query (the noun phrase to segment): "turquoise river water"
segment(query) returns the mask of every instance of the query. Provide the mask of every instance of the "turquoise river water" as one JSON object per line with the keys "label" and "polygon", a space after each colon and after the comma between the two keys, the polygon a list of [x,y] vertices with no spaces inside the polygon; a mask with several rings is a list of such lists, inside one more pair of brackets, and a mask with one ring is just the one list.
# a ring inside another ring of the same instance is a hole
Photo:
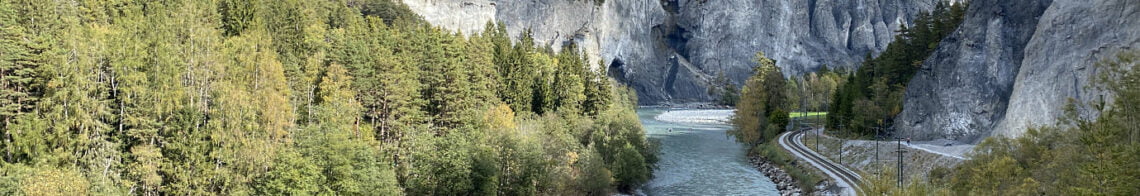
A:
{"label": "turquoise river water", "polygon": [[766,177],[747,162],[745,148],[725,133],[730,127],[724,124],[706,123],[670,119],[666,121],[654,118],[663,113],[676,110],[661,108],[640,108],[637,112],[650,139],[658,142],[660,147],[658,167],[654,173],[654,178],[642,188],[641,192],[647,195],[778,195],[775,185]]}

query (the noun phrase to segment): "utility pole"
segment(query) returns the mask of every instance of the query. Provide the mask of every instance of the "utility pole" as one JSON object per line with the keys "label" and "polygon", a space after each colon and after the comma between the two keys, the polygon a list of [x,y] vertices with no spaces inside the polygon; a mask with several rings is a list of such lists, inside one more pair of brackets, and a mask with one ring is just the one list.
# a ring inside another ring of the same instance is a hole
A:
{"label": "utility pole", "polygon": [[903,154],[907,152],[901,149],[901,143],[904,138],[900,137],[896,137],[898,143],[896,152],[898,153],[898,173],[898,187],[902,188],[903,184],[903,179],[904,175],[903,174],[904,170],[903,159]]}
{"label": "utility pole", "polygon": [[875,136],[873,137],[873,141],[875,144],[875,165],[877,166],[879,163],[879,145],[878,141],[879,137],[879,128],[877,127],[873,130],[875,130]]}
{"label": "utility pole", "polygon": [[[842,166],[843,163],[843,154],[844,146],[845,146],[842,140],[837,141],[840,142],[839,153],[839,161]],[[846,135],[844,130],[843,117],[842,115],[839,115],[840,122],[839,125],[840,133]]]}

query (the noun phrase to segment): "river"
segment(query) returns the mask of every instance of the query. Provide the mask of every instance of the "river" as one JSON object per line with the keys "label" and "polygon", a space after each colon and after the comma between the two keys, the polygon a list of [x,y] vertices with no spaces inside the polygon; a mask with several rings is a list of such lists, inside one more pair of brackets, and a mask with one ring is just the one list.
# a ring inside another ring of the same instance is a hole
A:
{"label": "river", "polygon": [[650,139],[659,142],[660,146],[658,167],[654,174],[654,178],[642,188],[642,192],[648,195],[778,195],[775,184],[748,163],[745,156],[746,149],[725,132],[731,127],[723,123],[715,123],[714,119],[720,119],[732,113],[727,110],[679,110],[659,108],[639,108],[637,112]]}

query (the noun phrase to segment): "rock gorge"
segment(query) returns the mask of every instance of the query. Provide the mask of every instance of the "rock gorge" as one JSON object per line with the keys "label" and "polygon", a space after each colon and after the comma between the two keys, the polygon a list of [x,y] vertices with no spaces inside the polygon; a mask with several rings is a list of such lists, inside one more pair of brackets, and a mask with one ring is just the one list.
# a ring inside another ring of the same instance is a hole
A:
{"label": "rock gorge", "polygon": [[[918,139],[950,139],[972,143],[989,136],[1018,137],[1031,127],[1055,125],[1070,97],[1081,103],[1108,97],[1089,87],[1090,78],[1098,74],[1095,62],[1114,56],[1119,52],[1140,47],[1140,2],[1127,0],[1090,0],[1068,1],[1036,0],[1005,1],[1000,0],[975,0],[970,3],[966,21],[949,37],[943,40],[936,52],[923,63],[922,69],[909,84],[903,111],[895,128],[903,134]],[[1088,109],[1078,112],[1090,119],[1098,114]]]}
{"label": "rock gorge", "polygon": [[[854,68],[866,54],[876,55],[892,41],[900,25],[908,25],[917,13],[934,8],[935,0],[609,0],[599,4],[591,0],[402,0],[432,24],[469,34],[481,31],[489,20],[502,22],[514,38],[531,28],[536,43],[557,50],[567,43],[577,43],[586,55],[614,78],[636,89],[643,105],[701,102],[713,100],[707,91],[716,75],[725,74],[734,84],[741,84],[755,66],[751,59],[756,52],[763,51],[790,75],[813,71],[823,66]],[[992,135],[1019,136],[1028,127],[1054,124],[1069,97],[1083,102],[1101,99],[1103,93],[1086,88],[1090,77],[1098,73],[1094,63],[1140,44],[1140,0],[1084,0],[1064,1],[1042,0],[971,0],[964,23],[940,44],[908,85],[902,113],[898,115],[894,128],[899,134],[917,139],[948,139],[971,143]],[[1081,111],[1083,115],[1096,116],[1095,111]]]}
{"label": "rock gorge", "polygon": [[890,43],[900,25],[907,25],[918,12],[933,8],[935,0],[727,0],[608,0],[600,4],[589,0],[403,0],[411,8],[433,24],[467,33],[481,32],[487,21],[494,20],[505,24],[512,36],[517,38],[529,28],[537,44],[557,49],[569,41],[578,43],[592,61],[600,61],[614,78],[636,89],[643,105],[712,101],[707,90],[714,78],[723,73],[739,86],[749,76],[755,64],[752,59],[757,52],[763,51],[790,75],[816,70],[823,66],[850,68],[857,65],[865,55],[879,53]]}

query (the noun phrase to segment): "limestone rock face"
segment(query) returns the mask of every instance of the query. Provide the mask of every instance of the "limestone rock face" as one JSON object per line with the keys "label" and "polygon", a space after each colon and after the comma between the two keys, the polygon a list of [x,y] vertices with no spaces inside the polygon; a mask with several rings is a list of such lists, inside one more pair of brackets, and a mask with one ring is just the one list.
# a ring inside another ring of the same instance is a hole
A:
{"label": "limestone rock face", "polygon": [[[908,25],[918,12],[933,9],[935,0],[715,0],[662,0],[662,6],[667,14],[666,21],[653,29],[654,36],[669,60],[662,66],[635,65],[628,69],[648,74],[627,77],[643,95],[641,99],[648,103],[691,102],[707,101],[714,98],[706,94],[709,85],[716,76],[723,74],[740,86],[751,74],[755,66],[754,57],[757,52],[763,52],[783,69],[786,76],[797,75],[818,69],[822,66],[855,68],[865,55],[881,52],[892,41],[900,25]],[[638,83],[651,77],[650,82]]]}
{"label": "limestone rock face", "polygon": [[[922,139],[946,138],[967,142],[975,142],[992,135],[1019,137],[1028,127],[1054,125],[1069,97],[1084,102],[1101,98],[1103,93],[1084,88],[1097,73],[1094,63],[1126,49],[1136,49],[1140,42],[1140,8],[1140,2],[1128,0],[1090,0],[1068,1],[1032,0],[1028,1],[973,0],[970,6],[967,19],[959,29],[942,42],[938,50],[924,63],[923,68],[909,84],[904,111],[900,114],[896,128],[901,134]],[[1096,111],[1080,111],[1088,117],[1095,117]]]}
{"label": "limestone rock face", "polygon": [[682,55],[686,56],[701,70],[713,75],[723,72],[735,81],[744,81],[750,74],[756,52],[762,51],[770,58],[775,59],[786,75],[796,75],[818,69],[822,66],[855,68],[866,54],[878,54],[893,40],[900,25],[909,25],[916,13],[932,9],[936,1],[932,0],[720,0],[713,1],[701,0],[688,1],[679,0],[678,23],[687,44],[675,47]]}
{"label": "limestone rock face", "polygon": [[[994,131],[994,135],[1018,137],[1029,127],[1055,124],[1057,117],[1063,115],[1063,108],[1069,98],[1084,102],[1099,100],[1105,93],[1084,88],[1090,84],[1090,79],[1099,73],[1094,64],[1104,59],[1114,57],[1119,51],[1140,49],[1140,1],[1130,0],[1076,0],[1074,1],[1055,1],[1040,18],[1034,37],[1026,47],[1025,57],[1016,80],[1005,117]],[[1083,116],[1092,117],[1099,115],[1094,111],[1081,111]]]}
{"label": "limestone rock face", "polygon": [[[557,49],[569,42],[577,43],[592,62],[603,62],[597,69],[606,71],[614,78],[636,89],[642,105],[712,101],[707,90],[715,76],[723,73],[739,86],[751,74],[753,54],[763,51],[790,75],[818,69],[821,65],[854,68],[866,53],[877,54],[891,42],[899,25],[908,25],[916,13],[933,8],[935,0],[607,0],[598,6],[589,0],[404,0],[411,8],[433,24],[470,34],[481,31],[487,21],[502,21],[516,40],[527,29],[532,29],[536,44]],[[923,139],[943,138],[973,143],[989,135],[1018,136],[1028,127],[1054,124],[1069,97],[1083,102],[1101,98],[1103,94],[1085,88],[1097,71],[1093,64],[1118,52],[1140,46],[1140,1],[1132,0],[971,0],[964,24],[942,42],[909,84],[903,111],[898,117],[895,128],[900,135]],[[1081,111],[1090,117],[1097,115],[1094,111]]]}
{"label": "limestone rock face", "polygon": [[907,137],[923,140],[944,138],[971,141],[988,136],[987,130],[991,129],[1004,116],[1007,102],[1023,57],[1026,43],[1031,39],[1038,22],[1038,18],[1046,9],[1053,0],[997,1],[976,0],[969,5],[966,18],[957,30],[942,40],[935,52],[924,62],[923,66],[908,84],[903,111],[896,120],[896,129]]}
{"label": "limestone rock face", "polygon": [[647,59],[646,55],[654,55],[654,59],[660,61],[666,60],[657,58],[650,38],[650,29],[664,21],[665,14],[658,1],[613,0],[597,6],[592,0],[402,0],[415,12],[434,25],[461,32],[468,35],[482,33],[488,21],[501,22],[506,25],[508,33],[514,40],[518,40],[528,29],[532,30],[531,35],[539,46],[560,50],[565,43],[576,42],[592,62],[603,60],[610,62],[613,58],[622,57],[635,60]]}
{"label": "limestone rock face", "polygon": [[713,99],[707,90],[715,76],[724,73],[736,84],[743,84],[755,65],[752,60],[756,52],[763,51],[790,75],[818,69],[821,65],[854,67],[866,53],[879,53],[891,42],[899,26],[908,24],[919,11],[932,9],[935,0],[704,0],[608,0],[598,6],[589,0],[403,0],[411,8],[433,24],[470,34],[481,31],[486,22],[493,20],[505,23],[512,36],[517,38],[529,27],[537,44],[557,49],[569,41],[576,42],[593,62],[601,61],[604,69],[616,79],[636,89],[643,104],[701,102]]}

